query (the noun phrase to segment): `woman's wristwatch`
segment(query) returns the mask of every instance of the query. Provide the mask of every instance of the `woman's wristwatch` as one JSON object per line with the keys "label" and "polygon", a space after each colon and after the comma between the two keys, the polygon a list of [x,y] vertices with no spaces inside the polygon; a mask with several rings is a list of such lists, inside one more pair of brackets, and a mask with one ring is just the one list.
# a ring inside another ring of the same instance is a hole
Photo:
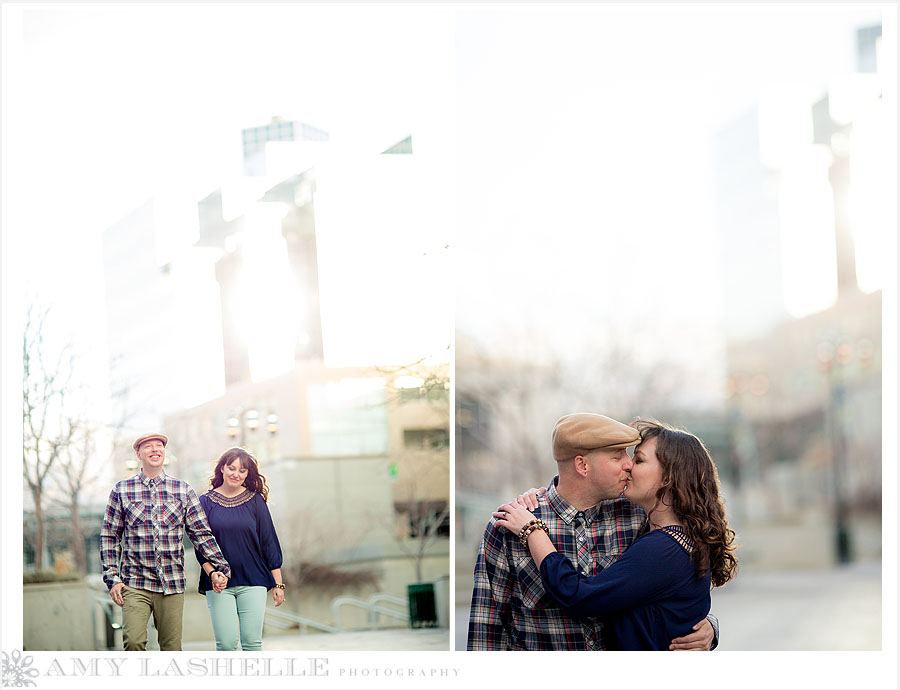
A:
{"label": "woman's wristwatch", "polygon": [[285,587],[284,583],[277,583],[273,586],[276,588],[283,590],[285,589]]}

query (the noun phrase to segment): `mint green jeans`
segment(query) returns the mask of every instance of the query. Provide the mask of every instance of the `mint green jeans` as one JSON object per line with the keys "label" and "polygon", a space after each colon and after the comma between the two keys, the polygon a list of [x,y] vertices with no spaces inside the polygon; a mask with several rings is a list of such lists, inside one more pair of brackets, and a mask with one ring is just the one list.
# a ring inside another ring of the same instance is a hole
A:
{"label": "mint green jeans", "polygon": [[226,588],[223,592],[217,593],[212,590],[205,592],[216,642],[216,651],[235,651],[240,640],[242,651],[259,651],[262,647],[263,624],[268,590],[262,586],[236,586]]}

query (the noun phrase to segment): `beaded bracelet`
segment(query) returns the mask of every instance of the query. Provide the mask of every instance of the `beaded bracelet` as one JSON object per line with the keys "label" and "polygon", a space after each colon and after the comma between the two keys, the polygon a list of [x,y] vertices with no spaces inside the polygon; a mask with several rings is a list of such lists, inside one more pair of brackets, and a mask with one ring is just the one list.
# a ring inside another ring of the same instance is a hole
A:
{"label": "beaded bracelet", "polygon": [[531,533],[539,529],[543,529],[549,538],[549,530],[546,525],[542,526],[540,525],[536,525],[528,528],[521,541],[523,546],[527,546],[527,540]]}
{"label": "beaded bracelet", "polygon": [[521,528],[517,535],[520,541],[524,544],[523,538],[525,537],[526,532],[528,528],[538,524],[538,519],[533,519]]}
{"label": "beaded bracelet", "polygon": [[527,547],[527,540],[531,533],[539,529],[543,530],[549,538],[549,529],[545,522],[541,519],[537,519],[526,525],[520,538],[522,545]]}

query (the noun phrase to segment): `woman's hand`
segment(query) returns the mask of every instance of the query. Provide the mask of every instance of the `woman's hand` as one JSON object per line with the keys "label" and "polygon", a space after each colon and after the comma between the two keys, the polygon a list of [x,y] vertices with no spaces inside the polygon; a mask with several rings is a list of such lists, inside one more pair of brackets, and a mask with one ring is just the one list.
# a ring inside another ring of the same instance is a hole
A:
{"label": "woman's hand", "polygon": [[546,493],[546,488],[532,488],[518,496],[515,500],[518,504],[530,510],[535,510],[538,506],[538,499]]}
{"label": "woman's hand", "polygon": [[210,579],[213,590],[217,593],[221,593],[227,586],[228,578],[222,573],[218,571],[215,571],[210,574]]}
{"label": "woman's hand", "polygon": [[276,607],[280,606],[284,601],[284,590],[278,587],[272,589],[273,595],[273,600]]}
{"label": "woman's hand", "polygon": [[515,502],[511,502],[500,507],[493,515],[497,520],[497,524],[516,534],[535,517],[529,510]]}

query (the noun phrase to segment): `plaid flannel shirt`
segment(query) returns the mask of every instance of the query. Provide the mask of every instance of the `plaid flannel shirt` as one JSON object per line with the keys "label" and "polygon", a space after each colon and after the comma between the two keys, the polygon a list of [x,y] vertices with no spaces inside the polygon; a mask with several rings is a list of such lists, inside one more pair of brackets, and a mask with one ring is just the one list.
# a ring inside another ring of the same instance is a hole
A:
{"label": "plaid flannel shirt", "polygon": [[210,563],[230,577],[230,569],[210,529],[205,514],[193,489],[185,482],[163,473],[151,479],[142,472],[118,482],[110,493],[100,537],[100,555],[104,581],[109,589],[121,582],[130,587],[167,594],[182,593],[185,589],[183,536],[186,529],[189,539]]}
{"label": "plaid flannel shirt", "polygon": [[[475,651],[494,650],[598,650],[604,648],[601,623],[595,618],[570,618],[543,588],[540,573],[527,547],[522,546],[517,536],[500,526],[492,519],[486,529],[475,565],[474,588],[469,621],[467,649]],[[594,575],[615,561],[644,529],[646,518],[643,510],[624,498],[603,501],[588,510],[578,511],[557,493],[555,477],[533,514],[547,523],[550,537],[557,549],[578,568],[577,552],[576,519],[583,520],[591,552],[591,567],[584,574]]]}

